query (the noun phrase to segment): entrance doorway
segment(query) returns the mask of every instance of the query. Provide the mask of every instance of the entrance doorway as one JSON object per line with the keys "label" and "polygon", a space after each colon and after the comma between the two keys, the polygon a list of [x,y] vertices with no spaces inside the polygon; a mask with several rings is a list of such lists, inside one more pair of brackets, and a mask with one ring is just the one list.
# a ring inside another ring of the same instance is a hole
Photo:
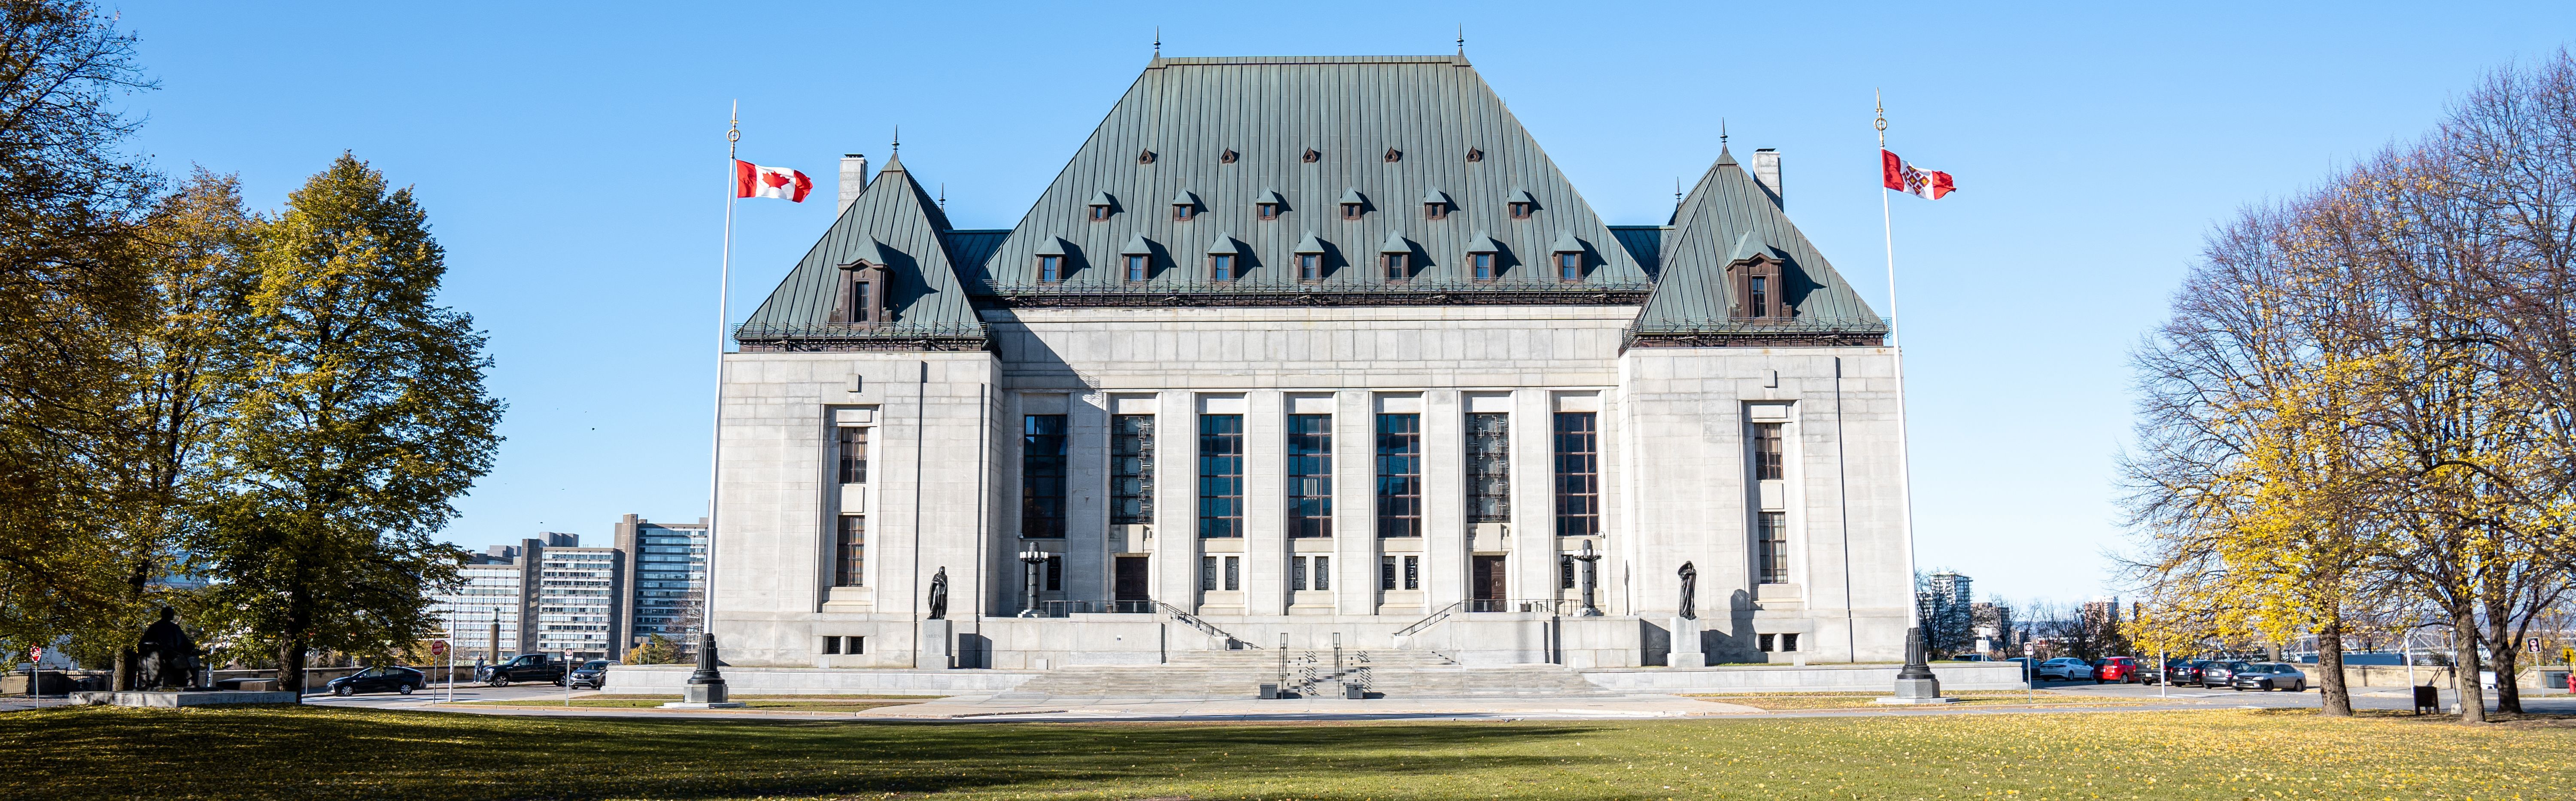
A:
{"label": "entrance doorway", "polygon": [[[1148,576],[1148,556],[1122,556],[1115,559],[1113,588],[1114,600],[1118,602],[1122,612],[1131,611],[1127,607],[1131,604],[1143,605],[1150,600]],[[1148,611],[1141,608],[1132,611]]]}
{"label": "entrance doorway", "polygon": [[1501,611],[1506,597],[1506,556],[1471,556],[1470,606],[1468,611]]}

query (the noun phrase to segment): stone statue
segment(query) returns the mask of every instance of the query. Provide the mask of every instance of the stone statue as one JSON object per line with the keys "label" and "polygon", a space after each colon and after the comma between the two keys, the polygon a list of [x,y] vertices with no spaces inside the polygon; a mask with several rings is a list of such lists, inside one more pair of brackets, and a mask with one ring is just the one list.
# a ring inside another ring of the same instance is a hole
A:
{"label": "stone statue", "polygon": [[949,593],[948,586],[949,582],[943,565],[937,571],[932,579],[929,591],[929,619],[944,619],[947,610]]}
{"label": "stone statue", "polygon": [[186,688],[195,685],[199,657],[194,643],[175,621],[175,610],[164,605],[160,611],[160,620],[147,626],[136,649],[138,661],[136,686],[141,689],[168,687]]}
{"label": "stone statue", "polygon": [[1687,619],[1696,619],[1695,603],[1696,580],[1698,572],[1693,564],[1686,561],[1679,569],[1678,573],[1680,578],[1679,615]]}

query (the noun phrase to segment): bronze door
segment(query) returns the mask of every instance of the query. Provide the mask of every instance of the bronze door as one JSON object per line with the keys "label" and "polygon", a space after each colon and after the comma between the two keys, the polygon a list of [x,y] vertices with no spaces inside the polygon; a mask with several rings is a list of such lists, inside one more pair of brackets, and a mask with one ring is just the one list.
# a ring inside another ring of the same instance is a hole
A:
{"label": "bronze door", "polygon": [[1114,590],[1114,599],[1118,601],[1149,601],[1148,578],[1148,557],[1136,556],[1122,556],[1115,559]]}
{"label": "bronze door", "polygon": [[1505,556],[1472,556],[1471,599],[1483,601],[1499,601],[1506,598],[1505,571]]}

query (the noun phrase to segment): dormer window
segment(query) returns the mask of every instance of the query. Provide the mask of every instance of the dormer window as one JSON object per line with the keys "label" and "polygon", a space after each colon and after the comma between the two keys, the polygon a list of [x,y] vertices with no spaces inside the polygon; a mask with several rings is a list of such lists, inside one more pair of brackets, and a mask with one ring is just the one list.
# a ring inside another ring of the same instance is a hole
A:
{"label": "dormer window", "polygon": [[1349,221],[1361,220],[1363,205],[1359,203],[1345,203],[1341,205],[1343,219]]}
{"label": "dormer window", "polygon": [[1767,254],[1739,259],[1728,267],[1738,300],[1734,312],[1737,319],[1752,321],[1786,321],[1792,319],[1795,313],[1788,298],[1788,288],[1781,261]]}
{"label": "dormer window", "polygon": [[1444,220],[1448,211],[1448,197],[1435,187],[1428,190],[1422,199],[1424,213],[1427,220]]}
{"label": "dormer window", "polygon": [[1042,283],[1060,283],[1063,278],[1063,257],[1059,255],[1043,255],[1038,257],[1038,280]]}
{"label": "dormer window", "polygon": [[1495,253],[1487,252],[1471,254],[1472,275],[1475,281],[1488,281],[1495,280],[1498,276]]}
{"label": "dormer window", "polygon": [[1410,278],[1411,272],[1410,253],[1385,253],[1381,254],[1386,280],[1390,282],[1402,282]]}
{"label": "dormer window", "polygon": [[1533,214],[1536,206],[1535,199],[1526,190],[1515,189],[1509,197],[1507,203],[1508,213],[1512,219],[1529,219]]}
{"label": "dormer window", "polygon": [[1129,282],[1143,282],[1149,278],[1150,270],[1150,262],[1153,252],[1152,245],[1138,232],[1132,235],[1126,246],[1120,249],[1124,264],[1123,278]]}
{"label": "dormer window", "polygon": [[834,322],[865,326],[881,325],[887,321],[885,289],[889,284],[887,269],[864,259],[842,267],[843,283],[833,317]]}
{"label": "dormer window", "polygon": [[1364,197],[1353,188],[1348,188],[1338,201],[1342,211],[1342,219],[1349,221],[1355,221],[1361,219],[1366,201]]}
{"label": "dormer window", "polygon": [[1321,270],[1321,254],[1311,253],[1296,254],[1297,278],[1302,281],[1318,281],[1322,279]]}
{"label": "dormer window", "polygon": [[1110,218],[1110,207],[1103,205],[1094,205],[1089,207],[1090,219],[1093,221],[1104,221]]}
{"label": "dormer window", "polygon": [[1529,219],[1532,215],[1534,204],[1521,202],[1513,202],[1508,204],[1508,212],[1510,217],[1514,219]]}
{"label": "dormer window", "polygon": [[1126,255],[1125,260],[1125,280],[1132,282],[1140,282],[1146,280],[1147,276],[1149,257],[1144,255]]}
{"label": "dormer window", "polygon": [[1176,205],[1172,207],[1172,216],[1174,221],[1181,222],[1185,222],[1190,221],[1193,217],[1193,207],[1186,205]]}
{"label": "dormer window", "polygon": [[1558,277],[1560,281],[1578,281],[1582,280],[1581,259],[1581,252],[1564,252],[1556,254]]}
{"label": "dormer window", "polygon": [[1265,202],[1256,204],[1257,218],[1261,220],[1277,220],[1280,208],[1279,204]]}
{"label": "dormer window", "polygon": [[1187,222],[1193,219],[1197,206],[1197,200],[1189,191],[1183,190],[1171,200],[1172,212],[1172,219],[1177,222]]}
{"label": "dormer window", "polygon": [[1228,282],[1235,279],[1235,262],[1236,256],[1232,254],[1214,254],[1209,256],[1210,280],[1218,282]]}
{"label": "dormer window", "polygon": [[1470,242],[1468,250],[1471,278],[1478,282],[1489,282],[1499,278],[1500,268],[1499,253],[1502,249],[1499,243],[1482,231],[1478,231]]}
{"label": "dormer window", "polygon": [[1114,206],[1113,199],[1103,191],[1099,191],[1087,202],[1089,219],[1096,222],[1109,220]]}

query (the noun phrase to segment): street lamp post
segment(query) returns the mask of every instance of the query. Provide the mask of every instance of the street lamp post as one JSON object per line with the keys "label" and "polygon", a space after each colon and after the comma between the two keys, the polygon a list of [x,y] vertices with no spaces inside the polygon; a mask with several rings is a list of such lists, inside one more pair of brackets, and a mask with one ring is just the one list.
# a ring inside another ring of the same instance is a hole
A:
{"label": "street lamp post", "polygon": [[1594,599],[1595,573],[1595,563],[1601,558],[1601,554],[1594,552],[1591,540],[1585,540],[1581,546],[1581,550],[1572,557],[1582,564],[1578,577],[1580,582],[1582,607],[1576,615],[1586,617],[1601,616],[1602,612],[1596,607]]}
{"label": "street lamp post", "polygon": [[1018,616],[1024,618],[1038,617],[1039,568],[1046,558],[1046,554],[1032,545],[1025,550],[1019,553],[1017,558],[1024,563],[1024,607]]}

